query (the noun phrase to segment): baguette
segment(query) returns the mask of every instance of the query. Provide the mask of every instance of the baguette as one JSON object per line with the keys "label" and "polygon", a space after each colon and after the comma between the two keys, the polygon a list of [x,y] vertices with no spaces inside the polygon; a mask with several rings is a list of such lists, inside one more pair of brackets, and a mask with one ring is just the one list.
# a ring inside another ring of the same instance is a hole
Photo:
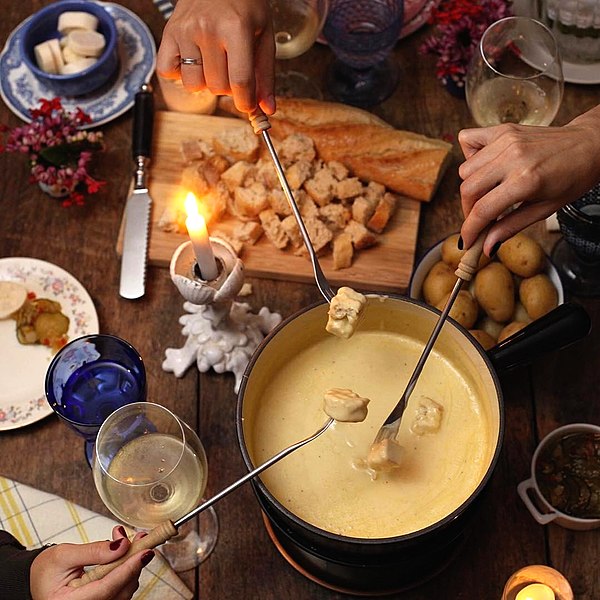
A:
{"label": "baguette", "polygon": [[312,138],[320,158],[326,162],[336,161],[348,168],[352,175],[367,181],[377,181],[392,190],[422,201],[429,201],[433,196],[449,162],[452,144],[411,132],[395,129],[371,113],[341,104],[321,102],[313,100],[279,98],[277,102],[277,112],[270,118],[274,136],[284,137],[293,133],[303,133]]}
{"label": "baguette", "polygon": [[363,125],[372,125],[392,129],[391,125],[370,112],[344,104],[331,102],[326,102],[310,99],[287,98],[277,97],[277,111],[270,119],[292,123],[301,123],[307,127],[316,128],[350,124]]}

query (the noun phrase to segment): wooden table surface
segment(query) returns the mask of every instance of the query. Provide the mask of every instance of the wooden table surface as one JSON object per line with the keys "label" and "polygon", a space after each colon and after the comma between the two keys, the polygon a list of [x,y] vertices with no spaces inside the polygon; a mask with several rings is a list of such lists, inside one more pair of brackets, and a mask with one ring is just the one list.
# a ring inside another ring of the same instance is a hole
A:
{"label": "wooden table surface", "polygon": [[[126,338],[139,350],[147,364],[149,400],[166,405],[198,430],[211,463],[207,495],[212,495],[245,473],[233,424],[236,404],[232,375],[202,374],[191,368],[180,380],[161,369],[166,347],[179,347],[184,342],[178,321],[183,304],[165,268],[149,268],[145,297],[133,302],[118,297],[119,263],[115,248],[125,198],[131,179],[131,111],[103,126],[108,149],[94,162],[93,173],[108,183],[100,193],[89,198],[84,207],[64,208],[28,182],[26,161],[16,155],[0,155],[0,256],[30,256],[57,264],[77,277],[92,295],[99,317],[101,331]],[[596,331],[568,349],[539,358],[530,366],[500,374],[506,410],[506,433],[501,456],[468,542],[449,568],[419,587],[393,596],[405,600],[445,599],[492,600],[500,598],[502,587],[513,571],[530,564],[550,564],[568,577],[578,600],[600,599],[600,531],[572,532],[554,525],[540,526],[532,518],[516,494],[517,484],[529,476],[530,461],[538,440],[557,426],[573,422],[600,423],[599,381],[600,363],[600,299],[574,298],[589,311]],[[181,575],[199,599],[337,599],[345,596],[314,584],[289,566],[270,541],[250,486],[245,486],[217,504],[221,532],[216,550],[199,569]],[[457,169],[461,156],[455,138],[460,128],[473,125],[465,102],[449,95],[434,77],[433,58],[417,55],[417,48],[427,33],[426,28],[398,43],[394,53],[401,70],[401,83],[392,97],[372,111],[395,126],[454,142],[453,161],[433,202],[423,207],[418,240],[417,257],[441,237],[458,230],[461,220]],[[78,438],[53,415],[27,427],[0,433],[0,474],[65,497],[95,511],[108,514],[97,494]],[[256,310],[264,305],[287,316],[320,298],[315,285],[252,279],[254,293],[246,299]],[[567,85],[557,124],[600,102],[600,86]],[[4,41],[15,26],[49,0],[23,0],[5,3],[0,24],[0,39]],[[332,55],[326,46],[315,46],[301,58],[289,61],[289,67],[304,71],[321,84]],[[150,0],[125,0],[121,3],[141,16],[148,24],[158,45],[164,21]],[[14,127],[20,121],[0,102],[0,122]],[[156,108],[165,109],[157,91]],[[547,249],[556,240],[545,239]]]}

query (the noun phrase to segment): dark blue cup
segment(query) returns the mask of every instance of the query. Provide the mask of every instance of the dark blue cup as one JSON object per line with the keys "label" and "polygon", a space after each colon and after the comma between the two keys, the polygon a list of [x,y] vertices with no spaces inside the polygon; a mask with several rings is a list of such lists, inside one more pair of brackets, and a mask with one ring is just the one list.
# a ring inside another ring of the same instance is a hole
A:
{"label": "dark blue cup", "polygon": [[103,334],[92,334],[75,339],[63,347],[54,357],[48,368],[45,379],[45,392],[47,400],[54,412],[86,442],[86,456],[90,462],[97,433],[104,420],[117,409],[127,404],[146,400],[146,374],[143,360],[137,351],[126,341],[115,336]]}
{"label": "dark blue cup", "polygon": [[[112,15],[98,3],[87,0],[62,0],[50,4],[39,10],[26,21],[21,31],[20,46],[21,57],[24,63],[38,79],[58,96],[81,96],[92,92],[104,84],[117,72],[119,64],[118,41],[118,31]],[[67,11],[80,12],[87,12],[98,18],[98,31],[105,37],[106,45],[101,55],[93,65],[78,73],[66,75],[48,73],[39,68],[34,53],[34,46],[53,38],[61,38],[56,26],[60,14]]]}

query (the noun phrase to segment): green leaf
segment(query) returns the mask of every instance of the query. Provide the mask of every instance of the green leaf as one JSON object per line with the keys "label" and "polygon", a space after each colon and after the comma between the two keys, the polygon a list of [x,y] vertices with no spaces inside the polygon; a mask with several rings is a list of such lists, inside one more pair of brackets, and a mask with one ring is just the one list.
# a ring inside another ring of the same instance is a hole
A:
{"label": "green leaf", "polygon": [[43,148],[39,153],[43,160],[52,165],[57,167],[76,166],[80,155],[82,151],[90,151],[101,148],[101,144],[97,143],[92,143],[87,140],[81,140],[81,141]]}

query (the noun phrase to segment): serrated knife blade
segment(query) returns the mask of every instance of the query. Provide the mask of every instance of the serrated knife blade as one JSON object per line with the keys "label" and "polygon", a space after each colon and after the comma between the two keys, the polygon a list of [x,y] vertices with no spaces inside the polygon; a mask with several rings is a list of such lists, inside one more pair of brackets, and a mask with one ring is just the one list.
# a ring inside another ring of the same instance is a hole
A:
{"label": "serrated knife blade", "polygon": [[119,293],[125,299],[136,299],[142,297],[145,292],[146,266],[148,250],[148,242],[152,202],[146,183],[146,169],[150,160],[152,141],[153,119],[153,102],[151,86],[144,84],[135,96],[132,141],[132,148],[133,158],[136,165],[134,184],[134,188],[126,203],[125,210],[125,219]]}
{"label": "serrated knife blade", "polygon": [[149,228],[151,208],[151,200],[146,189],[134,190],[127,202],[125,217],[125,225],[123,243],[123,250],[121,267],[120,294],[123,298],[134,299],[142,297],[145,292],[145,281]]}

